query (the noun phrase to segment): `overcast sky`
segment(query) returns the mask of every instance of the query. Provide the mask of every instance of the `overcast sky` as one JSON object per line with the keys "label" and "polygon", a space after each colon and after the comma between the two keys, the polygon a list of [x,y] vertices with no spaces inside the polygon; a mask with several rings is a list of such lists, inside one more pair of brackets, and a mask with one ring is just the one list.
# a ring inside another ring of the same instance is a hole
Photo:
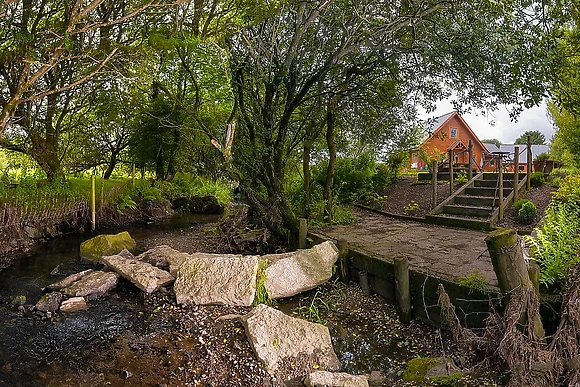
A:
{"label": "overcast sky", "polygon": [[[514,142],[520,135],[529,130],[538,130],[545,135],[548,144],[555,132],[552,124],[548,118],[546,105],[542,104],[541,106],[523,111],[516,122],[511,121],[508,112],[505,107],[500,107],[498,110],[491,113],[470,113],[462,114],[463,118],[479,138],[480,140],[487,139],[497,139],[503,143],[510,144]],[[437,111],[427,114],[424,113],[419,116],[424,119],[438,117],[454,110],[452,105],[449,100],[445,100],[438,103]]]}

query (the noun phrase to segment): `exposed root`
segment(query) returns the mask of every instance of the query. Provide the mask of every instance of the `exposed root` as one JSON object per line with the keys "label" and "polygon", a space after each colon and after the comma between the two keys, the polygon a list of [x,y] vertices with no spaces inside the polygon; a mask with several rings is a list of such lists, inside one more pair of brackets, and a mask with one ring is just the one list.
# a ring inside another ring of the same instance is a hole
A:
{"label": "exposed root", "polygon": [[495,312],[487,319],[483,337],[478,336],[473,332],[461,326],[452,304],[442,285],[439,285],[439,303],[442,309],[445,323],[449,326],[457,343],[463,347],[476,348],[483,354],[486,363],[511,370],[512,376],[509,385],[515,387],[533,386],[546,387],[555,386],[562,371],[562,363],[557,352],[549,350],[543,338],[538,336],[537,331],[534,326],[534,321],[538,321],[539,311],[539,304],[537,296],[533,287],[522,289],[512,294],[508,306],[502,316]]}

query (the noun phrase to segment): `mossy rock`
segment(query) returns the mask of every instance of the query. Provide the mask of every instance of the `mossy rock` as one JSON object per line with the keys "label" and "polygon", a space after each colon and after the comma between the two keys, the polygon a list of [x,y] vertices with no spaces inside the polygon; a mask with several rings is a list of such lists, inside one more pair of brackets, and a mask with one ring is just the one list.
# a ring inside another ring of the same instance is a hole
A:
{"label": "mossy rock", "polygon": [[114,235],[106,234],[95,237],[83,242],[80,246],[80,252],[81,258],[93,262],[98,262],[102,256],[106,256],[118,254],[124,249],[131,250],[135,248],[136,244],[135,240],[133,240],[127,231]]}
{"label": "mossy rock", "polygon": [[461,374],[451,360],[441,357],[437,357],[435,358],[414,358],[407,363],[407,367],[403,375],[403,380],[406,382],[413,382],[422,383],[426,378],[435,382],[440,385],[449,385],[447,383],[451,383],[461,376]]}

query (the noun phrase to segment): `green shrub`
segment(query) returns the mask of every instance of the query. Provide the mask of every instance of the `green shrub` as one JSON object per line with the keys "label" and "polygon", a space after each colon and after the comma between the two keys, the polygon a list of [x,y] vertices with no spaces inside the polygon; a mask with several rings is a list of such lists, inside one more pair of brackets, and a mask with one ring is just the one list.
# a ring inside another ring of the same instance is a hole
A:
{"label": "green shrub", "polygon": [[524,224],[531,224],[534,220],[536,216],[537,210],[537,209],[534,203],[530,201],[526,201],[528,202],[523,203],[521,207],[518,212],[518,221]]}
{"label": "green shrub", "polygon": [[513,204],[513,208],[516,214],[518,214],[524,203],[529,202],[531,201],[528,199],[519,199]]}
{"label": "green shrub", "polygon": [[579,250],[580,246],[580,206],[573,202],[562,202],[554,201],[548,206],[540,227],[536,228],[537,237],[523,236],[531,245],[530,251],[533,259],[537,261],[541,268],[540,273],[540,280],[543,285],[557,287],[563,285],[570,269],[573,265],[580,262]]}
{"label": "green shrub", "polygon": [[575,203],[580,207],[580,173],[576,174],[568,174],[565,178],[561,180],[559,189],[553,194],[553,198],[555,201],[567,203]]}
{"label": "green shrub", "polygon": [[545,183],[545,179],[544,174],[543,172],[533,172],[530,176],[530,184],[532,188],[536,188],[539,187]]}
{"label": "green shrub", "polygon": [[464,171],[460,171],[455,179],[455,182],[460,184],[464,184],[468,182],[468,177],[466,172]]}
{"label": "green shrub", "polygon": [[469,294],[474,290],[483,293],[489,292],[489,284],[484,276],[480,273],[478,269],[475,269],[471,274],[460,277],[458,281],[460,285],[468,287],[470,289]]}
{"label": "green shrub", "polygon": [[544,161],[549,159],[549,154],[545,152],[544,152],[537,155],[534,160],[540,161]]}

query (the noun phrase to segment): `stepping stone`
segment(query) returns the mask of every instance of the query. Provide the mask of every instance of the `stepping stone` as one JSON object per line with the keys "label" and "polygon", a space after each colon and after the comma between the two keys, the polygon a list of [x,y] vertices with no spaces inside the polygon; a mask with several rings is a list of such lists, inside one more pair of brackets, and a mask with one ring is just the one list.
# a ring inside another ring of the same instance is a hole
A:
{"label": "stepping stone", "polygon": [[103,257],[101,261],[108,267],[128,280],[141,290],[147,293],[152,293],[156,291],[161,287],[172,283],[176,280],[171,274],[148,263],[122,257],[117,255]]}

